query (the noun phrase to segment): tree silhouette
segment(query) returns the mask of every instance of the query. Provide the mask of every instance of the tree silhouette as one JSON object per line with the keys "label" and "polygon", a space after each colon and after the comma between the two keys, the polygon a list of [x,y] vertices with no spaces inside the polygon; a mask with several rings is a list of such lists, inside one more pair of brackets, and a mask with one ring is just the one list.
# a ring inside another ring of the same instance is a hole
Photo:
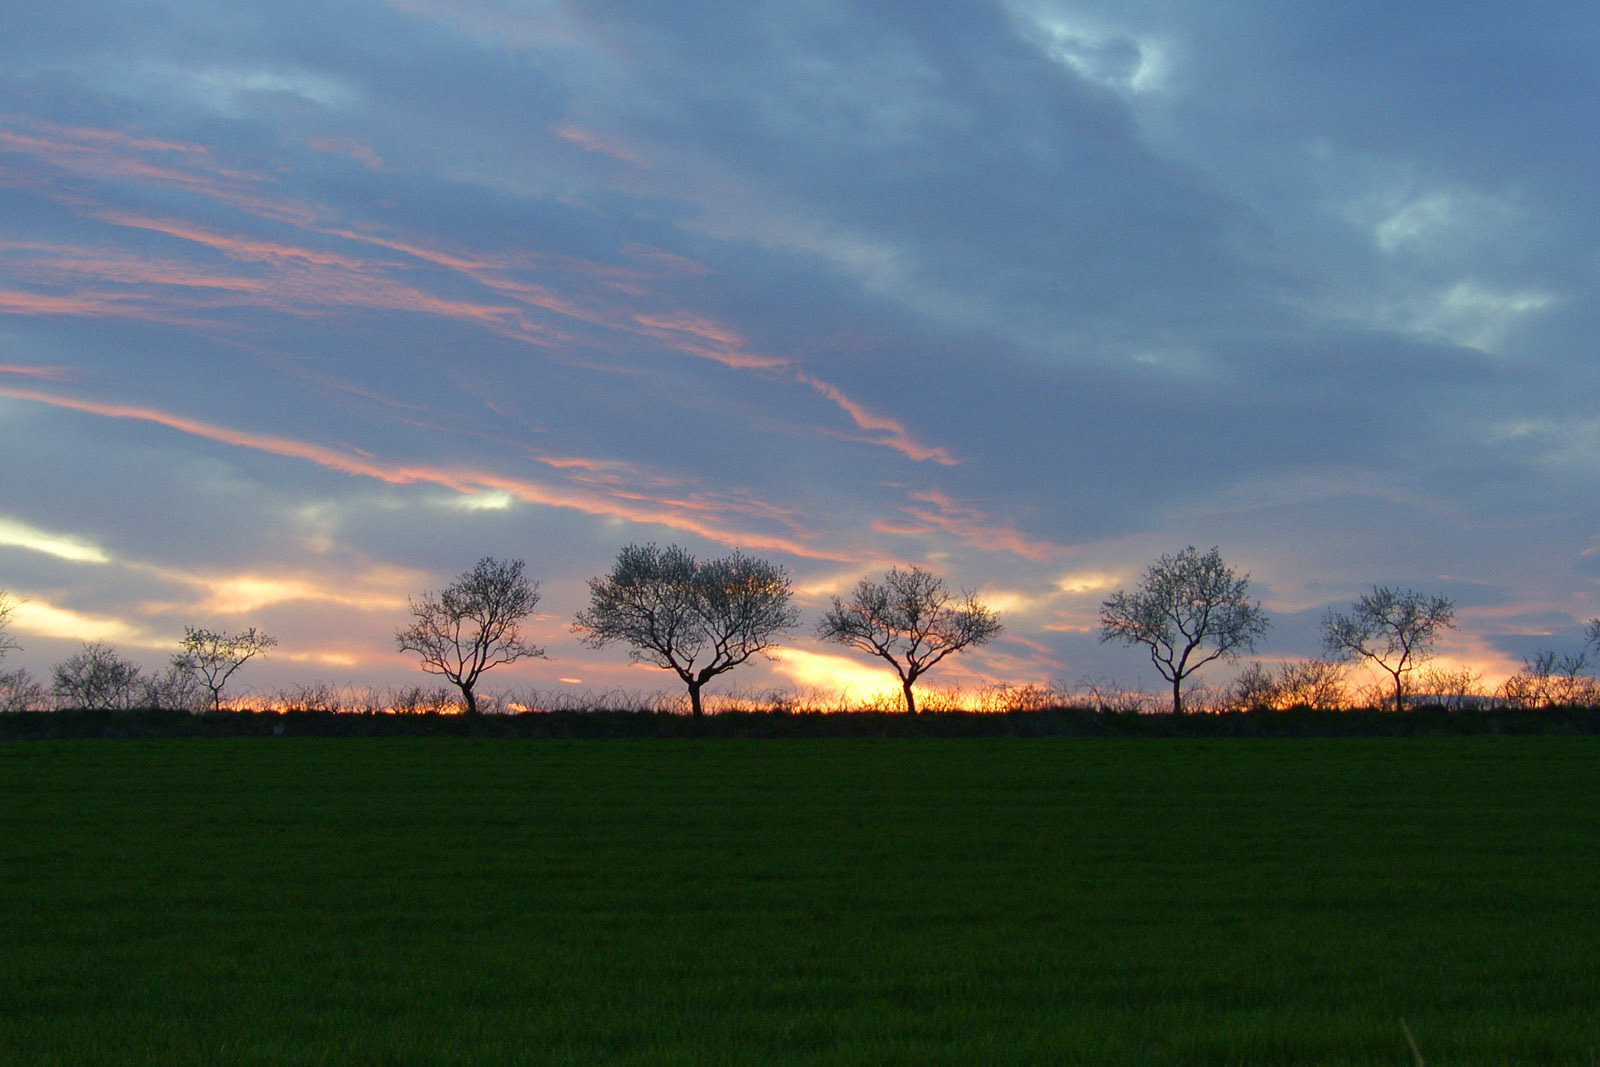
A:
{"label": "tree silhouette", "polygon": [[997,613],[980,603],[974,593],[951,594],[941,578],[918,566],[890,569],[881,582],[863,578],[847,601],[834,596],[832,605],[818,625],[818,637],[880,657],[893,667],[901,680],[906,712],[918,714],[912,687],[921,676],[946,657],[968,647],[982,644],[1002,632]]}
{"label": "tree silhouette", "polygon": [[86,642],[80,651],[56,666],[53,672],[53,689],[58,699],[69,707],[96,710],[125,710],[132,707],[141,673],[140,667],[124,659],[112,648],[101,642]]}
{"label": "tree silhouette", "polygon": [[460,689],[468,716],[479,713],[474,688],[482,671],[526,657],[544,657],[544,650],[520,639],[520,622],[533,612],[540,599],[538,583],[524,577],[524,562],[519,559],[501,562],[486,556],[445,589],[408,602],[415,621],[395,634],[399,649],[420,654],[424,672],[442,675]]}
{"label": "tree silhouette", "polygon": [[1365,659],[1387,672],[1393,679],[1394,710],[1403,712],[1405,691],[1404,676],[1431,656],[1431,647],[1438,634],[1454,625],[1455,604],[1447,597],[1426,595],[1417,591],[1375,587],[1372,592],[1358,597],[1348,614],[1329,610],[1322,622],[1323,645],[1329,655],[1346,660]]}
{"label": "tree silhouette", "polygon": [[13,614],[17,606],[17,602],[4,589],[0,589],[0,659],[8,653],[21,647],[8,633]]}
{"label": "tree silhouette", "polygon": [[[41,685],[34,680],[24,668],[0,673],[0,712],[9,712],[29,710],[39,706],[43,702],[44,691]],[[0,660],[9,652],[19,649],[20,645],[9,635],[8,630],[14,612],[19,603],[4,590],[0,588]]]}
{"label": "tree silhouette", "polygon": [[618,641],[629,646],[631,659],[673,671],[686,684],[694,717],[703,715],[701,689],[713,678],[740,665],[757,653],[767,654],[781,636],[798,623],[789,576],[777,565],[739,553],[702,563],[676,544],[663,549],[650,544],[623,547],[610,574],[590,579],[591,606],[577,615],[573,628],[584,644],[597,649]]}
{"label": "tree silhouette", "polygon": [[171,657],[173,667],[202,681],[211,694],[212,711],[219,710],[221,693],[229,677],[247,661],[258,654],[263,655],[278,643],[276,638],[259,632],[253,627],[236,634],[186,626],[180,652]]}
{"label": "tree silhouette", "polygon": [[1270,625],[1263,609],[1245,598],[1249,575],[1237,576],[1223,561],[1216,546],[1203,556],[1191,545],[1175,556],[1162,556],[1148,568],[1138,588],[1132,592],[1119,591],[1100,605],[1101,640],[1146,645],[1153,663],[1172,688],[1172,712],[1179,715],[1183,712],[1182,685],[1186,678],[1211,660],[1236,658],[1242,650],[1251,650]]}

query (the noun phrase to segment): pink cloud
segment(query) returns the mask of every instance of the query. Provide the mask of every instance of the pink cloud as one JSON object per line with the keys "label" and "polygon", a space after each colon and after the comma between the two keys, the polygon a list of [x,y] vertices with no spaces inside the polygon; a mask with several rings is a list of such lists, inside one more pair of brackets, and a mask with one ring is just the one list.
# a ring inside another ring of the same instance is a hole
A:
{"label": "pink cloud", "polygon": [[[611,266],[531,251],[509,256],[446,249],[327,224],[310,208],[261,196],[256,190],[269,179],[223,167],[204,146],[140,137],[113,130],[64,127],[12,118],[27,129],[0,129],[0,148],[96,179],[125,178],[156,182],[207,196],[269,220],[297,225],[321,237],[314,243],[272,240],[91,203],[77,193],[44,186],[40,192],[112,225],[163,234],[260,268],[261,273],[224,272],[102,248],[66,250],[35,258],[29,266],[81,289],[71,294],[0,290],[0,310],[22,314],[103,316],[192,324],[223,306],[255,306],[297,316],[317,316],[334,307],[421,313],[470,322],[509,338],[571,354],[579,348],[604,351],[603,345],[552,320],[552,316],[653,341],[685,355],[752,372],[794,371],[792,360],[750,350],[747,339],[726,323],[682,307],[646,311],[600,297],[618,292],[636,300],[653,297],[645,283],[661,272],[677,277],[705,274],[703,265],[653,249],[630,246],[623,251],[639,266]],[[844,412],[869,443],[892,449],[914,460],[953,466],[959,461],[944,448],[919,441],[901,422],[871,410],[835,386],[802,371],[794,377]],[[487,300],[442,295],[394,276],[406,265],[319,246],[328,237],[395,252],[459,274],[495,295]],[[567,278],[599,280],[579,299],[519,274],[538,265]],[[604,143],[582,127],[564,126],[558,133],[569,140],[599,151]],[[335,137],[314,142],[316,150],[361,153],[362,146]],[[162,288],[160,292],[138,291],[139,286]]]}
{"label": "pink cloud", "polygon": [[931,508],[908,505],[901,509],[916,518],[934,525],[976,547],[988,550],[1002,550],[1033,560],[1048,560],[1062,551],[1060,546],[1031,538],[1012,527],[995,523],[979,509],[960,504],[944,493],[933,490],[910,493],[912,500],[932,505]]}
{"label": "pink cloud", "polygon": [[660,500],[645,494],[617,492],[607,493],[545,484],[471,468],[379,462],[367,454],[344,451],[280,436],[243,431],[145,407],[65,397],[29,389],[0,386],[0,395],[105,417],[133,419],[166,427],[199,438],[279,456],[307,461],[323,468],[393,484],[432,484],[466,495],[498,490],[520,501],[691,532],[721,544],[765,551],[778,551],[804,558],[842,560],[837,553],[817,549],[802,539],[731,527],[713,520],[732,511],[749,513],[750,508],[711,507],[695,500]]}
{"label": "pink cloud", "polygon": [[[281,220],[308,222],[312,215],[306,209],[265,198],[252,191],[268,179],[220,165],[205,146],[137,137],[115,130],[61,126],[13,116],[0,120],[25,130],[0,128],[0,151],[30,158],[47,167],[99,181],[114,179],[146,182],[190,191],[262,216]],[[73,202],[75,194],[46,183],[36,186],[44,194],[64,202]]]}
{"label": "pink cloud", "polygon": [[680,310],[669,313],[634,313],[631,318],[641,333],[666,343],[671,347],[687,354],[711,360],[736,369],[772,370],[789,367],[789,360],[745,352],[745,341],[737,332],[711,318]]}
{"label": "pink cloud", "polygon": [[888,437],[873,441],[891,448],[916,461],[932,461],[945,466],[957,465],[959,461],[941,447],[924,445],[914,440],[904,426],[896,420],[876,413],[850,398],[837,387],[801,371],[795,376],[844,411],[861,430],[884,434]]}
{"label": "pink cloud", "polygon": [[631,149],[617,141],[576,125],[565,124],[555,128],[555,135],[582,148],[634,166],[643,166],[642,161]]}
{"label": "pink cloud", "polygon": [[69,380],[72,375],[70,368],[56,366],[0,364],[0,374],[8,374],[48,381],[61,382]]}
{"label": "pink cloud", "polygon": [[350,270],[364,269],[369,264],[357,258],[322,250],[219,233],[179,220],[143,216],[124,211],[104,210],[93,213],[98,218],[113,225],[154,231],[208,247],[240,260],[271,262],[300,261],[319,266],[330,266]]}
{"label": "pink cloud", "polygon": [[358,162],[372,170],[378,171],[385,169],[384,161],[370,145],[350,138],[332,137],[310,137],[305,143],[314,150],[326,154],[345,156]]}

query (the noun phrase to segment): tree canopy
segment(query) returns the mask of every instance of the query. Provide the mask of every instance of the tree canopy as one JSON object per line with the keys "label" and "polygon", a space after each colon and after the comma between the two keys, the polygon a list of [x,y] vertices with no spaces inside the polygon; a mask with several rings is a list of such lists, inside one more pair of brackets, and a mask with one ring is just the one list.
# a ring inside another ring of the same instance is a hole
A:
{"label": "tree canopy", "polygon": [[257,631],[254,626],[238,634],[186,626],[179,652],[172,657],[172,667],[201,680],[210,693],[212,709],[219,710],[221,694],[229,678],[247,661],[257,655],[263,655],[278,643],[276,638]]}
{"label": "tree canopy", "polygon": [[1451,598],[1383,586],[1360,596],[1347,614],[1330,609],[1322,621],[1323,646],[1329,655],[1346,660],[1364,659],[1388,673],[1392,677],[1394,709],[1404,710],[1405,675],[1431,657],[1433,643],[1441,632],[1454,626],[1455,607]]}
{"label": "tree canopy", "polygon": [[617,642],[629,646],[631,659],[673,671],[687,687],[693,716],[703,715],[701,691],[706,682],[773,648],[779,637],[798,624],[799,613],[792,605],[791,579],[781,566],[737,552],[722,558],[701,562],[682,547],[648,544],[623,547],[610,573],[590,580],[591,605],[577,615],[573,629],[587,646],[598,648]]}
{"label": "tree canopy", "polygon": [[1174,555],[1164,555],[1149,566],[1138,588],[1132,591],[1119,591],[1100,605],[1101,640],[1144,645],[1160,674],[1172,686],[1172,710],[1175,715],[1183,712],[1182,687],[1187,677],[1212,660],[1236,658],[1242,651],[1252,649],[1270,625],[1261,606],[1247,599],[1248,575],[1239,576],[1224,562],[1216,546],[1202,556],[1193,545]]}
{"label": "tree canopy", "polygon": [[921,567],[891,568],[880,582],[862,578],[847,600],[836,597],[818,626],[818,637],[880,657],[893,667],[900,679],[906,712],[918,713],[912,688],[921,676],[952,653],[987,642],[1003,630],[996,613],[981,603],[974,592],[952,593],[942,579]]}
{"label": "tree canopy", "polygon": [[398,649],[419,654],[424,672],[442,675],[460,689],[468,715],[479,712],[474,688],[482,671],[526,657],[544,657],[544,650],[521,639],[520,623],[534,611],[541,597],[537,583],[524,576],[524,560],[498,561],[486,556],[444,589],[409,602],[414,623],[396,632]]}

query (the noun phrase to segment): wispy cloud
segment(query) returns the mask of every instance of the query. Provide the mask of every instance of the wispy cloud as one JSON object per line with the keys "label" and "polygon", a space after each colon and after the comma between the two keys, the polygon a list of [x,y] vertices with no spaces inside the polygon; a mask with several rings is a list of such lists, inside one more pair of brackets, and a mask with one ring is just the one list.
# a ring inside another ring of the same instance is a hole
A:
{"label": "wispy cloud", "polygon": [[500,491],[523,503],[554,507],[690,532],[715,542],[765,551],[779,551],[802,558],[839,559],[838,548],[748,527],[743,528],[722,521],[730,511],[747,514],[758,509],[746,504],[715,503],[687,498],[656,499],[649,494],[620,491],[602,492],[546,484],[485,470],[401,463],[385,463],[368,456],[277,435],[248,432],[144,407],[72,398],[0,385],[0,395],[104,417],[142,421],[226,445],[309,462],[323,468],[394,485],[432,484],[472,497],[487,491]]}
{"label": "wispy cloud", "polygon": [[63,607],[43,598],[31,597],[19,603],[14,615],[15,628],[25,633],[46,638],[89,642],[104,641],[145,649],[166,649],[172,647],[172,641],[154,634],[142,625],[117,617]]}
{"label": "wispy cloud", "polygon": [[1062,552],[1062,548],[1047,541],[1030,537],[1014,527],[995,521],[978,508],[959,502],[944,492],[936,490],[920,490],[908,494],[914,503],[902,505],[902,510],[920,520],[954,535],[967,544],[986,550],[1007,552],[1033,560],[1048,560]]}
{"label": "wispy cloud", "polygon": [[947,466],[953,466],[960,462],[941,447],[925,445],[915,440],[907,429],[897,420],[876,413],[846,395],[837,387],[800,371],[795,377],[842,409],[861,430],[884,435],[874,440],[917,461],[930,461]]}
{"label": "wispy cloud", "polygon": [[[111,128],[62,126],[25,116],[0,116],[0,156],[11,154],[95,184],[116,181],[165,187],[198,195],[257,215],[289,221],[309,222],[312,214],[303,208],[290,207],[282,199],[260,195],[259,187],[270,183],[263,175],[221,164],[210,147],[198,144],[139,137]],[[82,194],[74,190],[44,188],[39,191],[69,203]]]}
{"label": "wispy cloud", "polygon": [[588,151],[595,152],[634,166],[642,166],[642,161],[635,152],[620,142],[579,126],[568,123],[556,127],[555,132],[557,136]]}
{"label": "wispy cloud", "polygon": [[79,537],[45,531],[17,520],[0,516],[0,545],[12,545],[73,562],[108,563],[111,557],[99,546]]}

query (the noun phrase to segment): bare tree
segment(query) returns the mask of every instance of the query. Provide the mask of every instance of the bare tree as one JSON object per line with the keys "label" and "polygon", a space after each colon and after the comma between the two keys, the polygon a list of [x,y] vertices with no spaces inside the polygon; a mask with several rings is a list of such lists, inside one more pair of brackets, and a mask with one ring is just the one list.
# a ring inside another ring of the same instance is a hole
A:
{"label": "bare tree", "polygon": [[591,606],[577,615],[573,628],[584,644],[597,649],[617,641],[630,647],[631,659],[673,671],[686,684],[694,717],[703,715],[701,689],[713,678],[740,665],[758,653],[767,655],[781,636],[798,624],[798,612],[792,605],[791,581],[783,567],[736,552],[724,558],[699,563],[688,551],[675,545],[662,549],[652,544],[623,547],[610,574],[590,579]]}
{"label": "bare tree", "polygon": [[544,650],[520,639],[520,622],[533,612],[541,597],[537,583],[524,576],[524,562],[519,559],[502,562],[486,556],[445,589],[408,602],[415,621],[395,634],[399,650],[419,654],[424,672],[442,675],[461,691],[467,715],[479,713],[473,688],[484,670],[526,657],[544,657]]}
{"label": "bare tree", "polygon": [[1215,659],[1235,659],[1242,651],[1252,649],[1270,624],[1263,609],[1245,598],[1249,575],[1238,576],[1224,563],[1216,546],[1203,556],[1192,545],[1174,556],[1162,556],[1148,568],[1138,588],[1132,592],[1119,591],[1100,605],[1101,640],[1145,645],[1159,673],[1172,686],[1172,712],[1179,715],[1183,712],[1182,687],[1185,678]]}
{"label": "bare tree", "polygon": [[1423,669],[1420,678],[1421,691],[1427,694],[1431,703],[1452,710],[1462,710],[1475,706],[1485,697],[1481,687],[1482,673],[1467,666],[1452,668],[1430,665]]}
{"label": "bare tree", "polygon": [[940,578],[918,565],[905,569],[891,568],[881,582],[863,578],[846,601],[834,596],[831,607],[817,626],[818,637],[880,657],[891,665],[901,680],[906,712],[918,713],[912,687],[921,676],[945,658],[968,647],[986,643],[1003,630],[996,613],[981,603],[974,592],[951,593]]}
{"label": "bare tree", "polygon": [[0,711],[5,713],[38,710],[45,705],[45,690],[24,668],[13,671],[0,673]]}
{"label": "bare tree", "polygon": [[1502,684],[1501,693],[1508,702],[1519,707],[1586,706],[1600,702],[1600,681],[1590,674],[1600,656],[1600,620],[1593,620],[1588,624],[1583,647],[1576,653],[1559,654],[1552,650],[1541,650],[1526,658],[1522,668]]}
{"label": "bare tree", "polygon": [[124,659],[112,648],[100,642],[86,642],[81,650],[55,667],[53,673],[53,690],[58,699],[68,707],[96,710],[125,710],[133,706],[141,673],[138,666]]}
{"label": "bare tree", "polygon": [[[24,668],[0,674],[0,712],[13,712],[31,710],[43,705],[44,689]],[[0,660],[9,652],[19,649],[20,645],[7,632],[18,603],[5,589],[0,589]]]}
{"label": "bare tree", "polygon": [[0,659],[8,653],[21,647],[8,633],[13,614],[19,603],[9,595],[4,589],[0,589]]}
{"label": "bare tree", "polygon": [[1396,712],[1404,710],[1405,675],[1432,657],[1432,646],[1439,633],[1454,626],[1455,605],[1448,597],[1376,586],[1372,592],[1358,597],[1349,614],[1329,610],[1322,622],[1323,649],[1332,657],[1348,661],[1364,659],[1386,671],[1393,679],[1393,701]]}
{"label": "bare tree", "polygon": [[276,638],[259,632],[253,627],[236,634],[186,626],[179,652],[172,657],[172,666],[179,671],[198,678],[210,692],[212,710],[219,710],[221,693],[229,677],[248,660],[259,654],[263,655],[278,643]]}

